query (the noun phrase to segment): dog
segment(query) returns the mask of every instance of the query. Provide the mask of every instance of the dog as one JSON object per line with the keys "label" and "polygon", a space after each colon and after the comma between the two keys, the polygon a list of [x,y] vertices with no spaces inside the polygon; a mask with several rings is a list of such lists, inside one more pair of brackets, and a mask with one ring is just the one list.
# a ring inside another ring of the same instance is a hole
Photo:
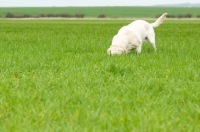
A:
{"label": "dog", "polygon": [[123,26],[113,38],[112,40],[112,44],[111,45],[107,51],[108,55],[112,55],[116,54],[120,55],[121,54],[126,54],[131,51],[131,50],[136,49],[137,54],[140,54],[142,50],[142,44],[145,42],[149,41],[152,46],[156,52],[155,36],[154,29],[154,28],[158,27],[163,22],[167,15],[167,13],[163,13],[154,23],[149,23],[143,20],[138,20],[134,21],[128,25],[127,26]]}

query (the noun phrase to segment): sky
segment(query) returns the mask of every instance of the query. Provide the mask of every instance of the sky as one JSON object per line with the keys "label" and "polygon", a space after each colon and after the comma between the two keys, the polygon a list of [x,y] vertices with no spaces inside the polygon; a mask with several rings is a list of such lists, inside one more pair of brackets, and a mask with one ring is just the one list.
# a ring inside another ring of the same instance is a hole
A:
{"label": "sky", "polygon": [[157,5],[170,4],[189,3],[200,3],[200,0],[0,0],[0,7],[41,7],[64,6],[146,6]]}

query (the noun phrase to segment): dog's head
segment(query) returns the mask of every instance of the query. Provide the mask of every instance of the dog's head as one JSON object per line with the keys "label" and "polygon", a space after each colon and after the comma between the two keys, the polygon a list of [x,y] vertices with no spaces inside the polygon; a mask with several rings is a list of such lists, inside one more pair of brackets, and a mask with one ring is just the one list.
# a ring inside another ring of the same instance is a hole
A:
{"label": "dog's head", "polygon": [[127,52],[127,50],[121,47],[111,47],[107,50],[107,54],[111,56],[112,55],[118,54],[116,55],[126,54]]}

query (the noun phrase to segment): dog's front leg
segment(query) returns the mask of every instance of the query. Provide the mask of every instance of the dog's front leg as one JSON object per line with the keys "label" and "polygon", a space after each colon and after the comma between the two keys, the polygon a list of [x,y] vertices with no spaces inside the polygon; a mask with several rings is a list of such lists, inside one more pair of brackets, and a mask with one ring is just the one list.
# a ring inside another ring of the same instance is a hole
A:
{"label": "dog's front leg", "polygon": [[142,49],[142,46],[138,46],[136,49],[137,54],[140,54]]}

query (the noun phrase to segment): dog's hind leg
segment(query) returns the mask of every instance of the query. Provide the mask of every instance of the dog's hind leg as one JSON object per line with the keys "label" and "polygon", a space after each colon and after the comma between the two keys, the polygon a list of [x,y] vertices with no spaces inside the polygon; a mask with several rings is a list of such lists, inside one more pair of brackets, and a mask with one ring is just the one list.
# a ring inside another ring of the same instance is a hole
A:
{"label": "dog's hind leg", "polygon": [[151,38],[153,39],[149,40],[150,43],[156,52],[156,49],[155,38]]}
{"label": "dog's hind leg", "polygon": [[148,35],[148,37],[147,35],[148,40],[156,52],[156,50],[155,38],[155,34],[154,31],[151,31]]}

